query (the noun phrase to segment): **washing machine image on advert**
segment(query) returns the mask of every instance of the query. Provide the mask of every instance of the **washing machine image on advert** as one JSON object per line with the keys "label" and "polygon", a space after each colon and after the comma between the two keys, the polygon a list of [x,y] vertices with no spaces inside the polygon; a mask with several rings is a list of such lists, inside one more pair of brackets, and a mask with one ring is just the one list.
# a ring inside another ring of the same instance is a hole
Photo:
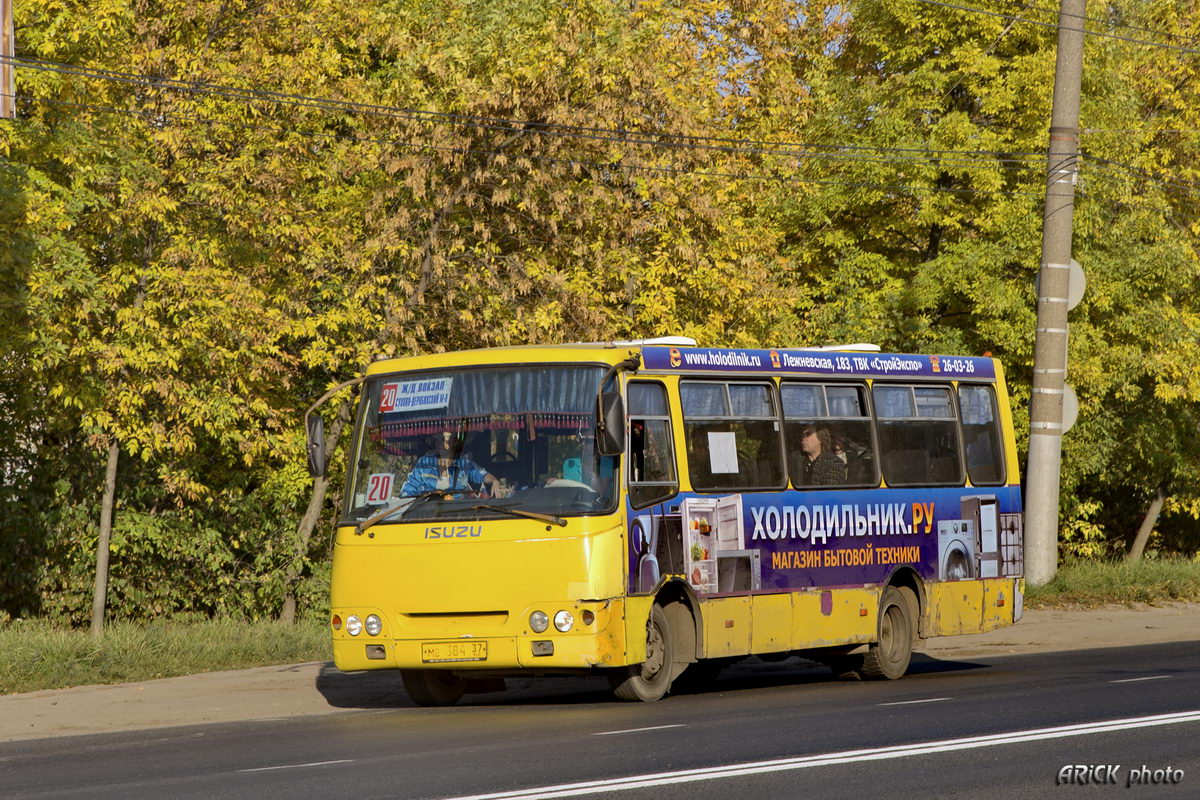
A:
{"label": "washing machine image on advert", "polygon": [[946,520],[938,523],[939,559],[939,579],[945,581],[972,579],[976,577],[976,547],[974,523],[969,520]]}

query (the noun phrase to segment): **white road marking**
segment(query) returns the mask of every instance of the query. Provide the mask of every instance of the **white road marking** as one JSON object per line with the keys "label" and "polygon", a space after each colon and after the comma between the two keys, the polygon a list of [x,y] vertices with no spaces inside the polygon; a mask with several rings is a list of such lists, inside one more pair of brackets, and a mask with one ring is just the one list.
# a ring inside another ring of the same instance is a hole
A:
{"label": "white road marking", "polygon": [[535,798],[559,798],[608,793],[623,790],[687,783],[840,764],[891,759],[1025,742],[1064,738],[1140,728],[1200,721],[1200,709],[1185,712],[1055,727],[913,744],[713,767],[541,787],[512,791],[456,797],[447,800],[525,800]]}
{"label": "white road marking", "polygon": [[648,731],[682,727],[687,727],[683,724],[671,724],[667,725],[630,729],[613,731],[609,731],[592,733],[591,735],[601,736],[608,735],[615,735],[629,733],[634,733]]}
{"label": "white road marking", "polygon": [[1136,682],[1161,679],[1166,679],[1173,676],[1167,675],[1158,675],[1156,676],[1151,676],[1135,678],[1110,681],[1110,683],[1119,683]]}
{"label": "white road marking", "polygon": [[938,698],[932,698],[916,700],[891,702],[877,704],[880,706],[895,706],[911,704],[917,704],[939,702],[954,699],[949,697],[940,697]]}
{"label": "white road marking", "polygon": [[298,764],[272,766],[237,770],[238,773],[268,771],[297,768],[321,766],[345,763],[351,763],[354,759],[343,759],[336,760]]}

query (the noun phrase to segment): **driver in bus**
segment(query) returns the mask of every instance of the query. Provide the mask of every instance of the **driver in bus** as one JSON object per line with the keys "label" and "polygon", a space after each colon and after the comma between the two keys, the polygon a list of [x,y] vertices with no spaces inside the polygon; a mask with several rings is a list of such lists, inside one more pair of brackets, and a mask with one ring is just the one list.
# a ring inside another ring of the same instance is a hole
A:
{"label": "driver in bus", "polygon": [[495,497],[502,497],[500,480],[478,465],[465,453],[461,452],[461,444],[455,431],[446,430],[434,437],[431,451],[416,461],[402,486],[401,497],[415,497],[426,492],[443,490],[452,494],[482,492]]}

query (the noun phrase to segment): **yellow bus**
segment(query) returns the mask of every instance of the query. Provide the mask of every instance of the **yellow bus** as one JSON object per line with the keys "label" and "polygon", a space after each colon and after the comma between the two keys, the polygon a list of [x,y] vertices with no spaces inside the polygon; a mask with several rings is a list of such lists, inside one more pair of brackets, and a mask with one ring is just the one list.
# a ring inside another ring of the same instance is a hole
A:
{"label": "yellow bus", "polygon": [[[502,689],[505,676],[603,674],[621,699],[653,702],[679,680],[705,681],[733,660],[756,654],[768,660],[798,655],[865,678],[897,679],[907,671],[913,646],[926,637],[982,632],[1015,622],[1022,613],[1022,511],[1012,420],[1001,365],[990,357],[885,354],[870,345],[809,349],[736,349],[697,347],[689,338],[486,349],[376,361],[357,382],[363,385],[333,552],[330,620],[335,663],[342,670],[397,669],[412,700],[425,705],[452,704],[466,692]],[[307,418],[310,472],[325,474],[324,430],[314,405]]]}

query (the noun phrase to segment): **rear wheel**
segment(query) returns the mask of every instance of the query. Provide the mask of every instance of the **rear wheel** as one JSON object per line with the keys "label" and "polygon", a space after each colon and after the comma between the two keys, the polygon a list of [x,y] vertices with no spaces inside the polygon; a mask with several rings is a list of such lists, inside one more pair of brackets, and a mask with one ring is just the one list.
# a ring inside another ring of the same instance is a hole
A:
{"label": "rear wheel", "polygon": [[656,701],[665,695],[670,687],[675,667],[675,646],[669,621],[662,607],[656,603],[652,608],[647,628],[647,658],[641,663],[615,669],[608,674],[609,683],[617,697],[622,700],[647,702]]}
{"label": "rear wheel", "polygon": [[447,671],[439,670],[417,670],[401,669],[401,677],[406,691],[412,700],[422,706],[442,706],[453,705],[463,696],[467,682]]}
{"label": "rear wheel", "polygon": [[911,657],[915,620],[911,618],[909,601],[904,594],[901,587],[887,586],[884,591],[880,602],[878,640],[870,645],[868,651],[863,658],[863,663],[860,671],[863,678],[878,680],[894,680],[903,676],[907,671]]}

